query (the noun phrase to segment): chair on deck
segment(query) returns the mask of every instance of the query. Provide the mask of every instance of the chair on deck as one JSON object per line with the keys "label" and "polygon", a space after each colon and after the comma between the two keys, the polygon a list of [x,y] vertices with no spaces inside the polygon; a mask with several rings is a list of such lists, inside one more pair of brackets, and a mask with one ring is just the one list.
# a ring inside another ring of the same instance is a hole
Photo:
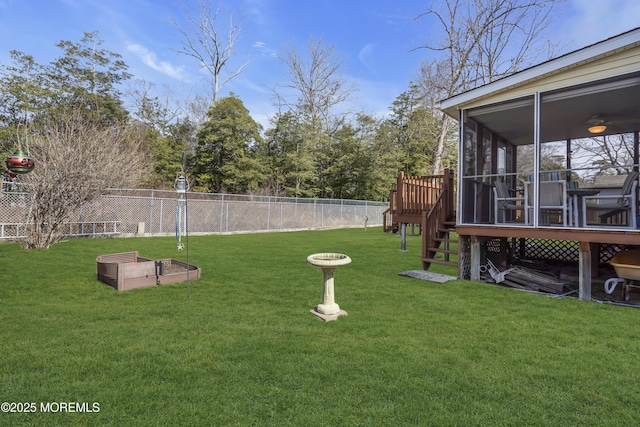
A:
{"label": "chair on deck", "polygon": [[502,213],[502,223],[506,223],[506,212],[509,211],[513,212],[522,211],[525,215],[525,223],[528,223],[527,214],[524,204],[525,200],[524,197],[513,197],[506,184],[500,180],[496,180],[494,184],[494,200],[495,224],[499,224],[500,210]]}
{"label": "chair on deck", "polygon": [[[626,215],[628,228],[636,229],[637,200],[636,191],[638,183],[638,177],[639,173],[636,170],[627,175],[619,194],[607,195],[597,195],[584,197],[582,202],[583,204],[583,224],[587,225],[587,211],[603,212],[599,216],[601,224],[608,224],[622,225],[622,222],[618,224],[607,222],[615,218]],[[593,202],[587,204],[587,199]]]}
{"label": "chair on deck", "polygon": [[549,223],[548,215],[553,212],[558,212],[562,217],[563,226],[566,227],[571,216],[566,189],[566,181],[562,180],[556,181],[546,181],[540,182],[540,186],[539,207],[542,215],[546,223]]}
{"label": "chair on deck", "polygon": [[[571,207],[568,200],[566,188],[567,183],[563,180],[554,180],[552,181],[540,181],[539,202],[540,220],[540,224],[546,225],[550,225],[550,215],[555,212],[562,217],[562,223],[564,227],[568,227],[571,216]],[[528,201],[526,210],[531,211],[529,218],[533,213],[533,182],[527,182],[525,185]]]}

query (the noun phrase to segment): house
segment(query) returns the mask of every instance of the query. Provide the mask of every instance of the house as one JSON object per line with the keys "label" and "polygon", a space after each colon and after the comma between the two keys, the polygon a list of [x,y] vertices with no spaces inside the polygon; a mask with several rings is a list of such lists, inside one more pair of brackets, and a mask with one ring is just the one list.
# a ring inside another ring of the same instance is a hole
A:
{"label": "house", "polygon": [[[456,227],[459,238],[459,268],[461,278],[478,280],[487,255],[496,251],[502,265],[506,265],[512,253],[528,248],[527,241],[546,242],[547,257],[557,257],[552,248],[574,248],[579,266],[579,298],[591,300],[592,277],[597,276],[598,268],[619,250],[640,245],[638,206],[639,135],[640,127],[640,27],[441,101],[440,109],[459,121],[459,157],[457,174]],[[593,178],[598,175],[625,175],[617,192],[595,188]]]}

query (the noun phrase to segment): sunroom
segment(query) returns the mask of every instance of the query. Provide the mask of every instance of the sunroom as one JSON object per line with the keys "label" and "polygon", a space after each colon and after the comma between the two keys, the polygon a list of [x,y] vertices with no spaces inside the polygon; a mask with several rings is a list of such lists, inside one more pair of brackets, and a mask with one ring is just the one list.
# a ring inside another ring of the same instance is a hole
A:
{"label": "sunroom", "polygon": [[[460,267],[461,276],[477,280],[486,250],[486,242],[492,239],[502,239],[499,247],[508,248],[504,239],[548,239],[573,243],[580,267],[580,298],[591,299],[591,278],[597,276],[603,245],[626,249],[640,243],[640,214],[638,210],[638,190],[640,111],[640,32],[639,28],[533,67],[511,76],[442,101],[441,108],[459,121],[460,128],[456,227],[461,240]],[[506,261],[510,248],[502,251],[502,259]]]}

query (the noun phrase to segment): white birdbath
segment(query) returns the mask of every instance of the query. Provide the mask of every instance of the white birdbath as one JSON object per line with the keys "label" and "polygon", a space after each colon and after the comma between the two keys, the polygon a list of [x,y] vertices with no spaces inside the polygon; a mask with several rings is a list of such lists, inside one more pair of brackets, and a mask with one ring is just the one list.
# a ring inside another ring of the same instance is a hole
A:
{"label": "white birdbath", "polygon": [[323,301],[316,308],[311,310],[312,313],[326,321],[333,320],[342,315],[347,315],[345,311],[340,309],[339,305],[335,303],[334,288],[334,273],[336,268],[341,265],[349,264],[351,260],[349,256],[337,253],[317,253],[307,257],[307,263],[321,268],[323,272]]}

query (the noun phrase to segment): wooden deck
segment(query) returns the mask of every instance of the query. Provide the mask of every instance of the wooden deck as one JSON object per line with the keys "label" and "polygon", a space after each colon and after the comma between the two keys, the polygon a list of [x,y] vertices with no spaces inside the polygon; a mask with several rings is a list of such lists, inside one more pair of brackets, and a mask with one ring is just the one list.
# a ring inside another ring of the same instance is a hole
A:
{"label": "wooden deck", "polygon": [[[422,236],[422,261],[424,270],[428,269],[431,263],[436,263],[458,267],[458,263],[450,261],[450,256],[458,251],[450,249],[452,243],[457,243],[456,239],[451,239],[451,235],[455,228],[455,194],[454,175],[452,171],[446,169],[442,175],[412,176],[406,176],[401,172],[398,177],[395,188],[390,191],[390,207],[384,212],[383,223],[384,232],[401,232],[404,246],[407,225],[419,225]],[[443,254],[442,258],[435,257],[438,253]]]}
{"label": "wooden deck", "polygon": [[[480,280],[480,268],[482,264],[483,249],[482,245],[491,240],[500,239],[502,248],[507,246],[503,242],[510,238],[576,242],[578,246],[579,288],[579,299],[592,300],[592,282],[598,278],[601,264],[601,248],[605,246],[614,247],[620,250],[631,247],[640,246],[640,231],[622,230],[612,230],[568,228],[539,228],[516,226],[463,225],[458,225],[456,229],[461,243],[460,255],[461,261],[460,269],[462,278],[474,280]],[[508,254],[501,248],[499,264],[506,268]],[[469,253],[463,254],[466,250],[461,247],[469,247]]]}
{"label": "wooden deck", "polygon": [[384,225],[385,231],[399,231],[400,224],[421,224],[423,212],[427,211],[432,208],[445,185],[443,175],[406,176],[401,172],[397,178],[396,186],[390,192],[390,206],[384,214]]}
{"label": "wooden deck", "polygon": [[499,237],[530,238],[575,241],[585,243],[602,243],[626,245],[640,245],[640,231],[618,230],[594,230],[575,228],[566,228],[562,229],[552,228],[539,228],[516,226],[472,225],[457,225],[457,231],[459,235],[464,235],[480,237]]}
{"label": "wooden deck", "polygon": [[[390,207],[384,214],[384,232],[406,232],[406,225],[418,225],[422,236],[422,264],[425,271],[434,263],[458,267],[462,279],[481,280],[480,268],[486,260],[487,245],[498,240],[499,245],[497,265],[505,269],[511,260],[507,242],[511,238],[523,243],[545,241],[551,248],[562,249],[569,241],[573,249],[573,269],[578,272],[578,297],[585,300],[592,300],[592,282],[597,286],[594,290],[594,299],[602,296],[602,277],[598,276],[601,268],[607,269],[603,263],[608,251],[616,252],[627,248],[640,247],[640,230],[620,229],[605,230],[568,227],[563,228],[515,226],[511,225],[473,224],[455,225],[455,191],[453,172],[446,170],[443,175],[416,177],[406,177],[400,173],[396,186],[390,193]],[[555,257],[551,251],[545,259],[554,262],[565,259],[563,255]],[[450,261],[450,254],[459,256],[456,262]],[[458,250],[450,250],[451,243],[458,244]],[[457,239],[450,238],[455,230]],[[634,297],[638,300],[636,305],[640,305],[640,297]]]}

